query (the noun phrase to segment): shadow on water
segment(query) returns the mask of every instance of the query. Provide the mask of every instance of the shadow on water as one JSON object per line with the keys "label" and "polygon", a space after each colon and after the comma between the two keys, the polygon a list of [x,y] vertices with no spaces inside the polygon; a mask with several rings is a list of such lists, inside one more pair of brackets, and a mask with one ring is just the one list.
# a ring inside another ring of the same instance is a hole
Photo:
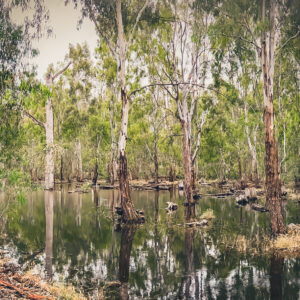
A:
{"label": "shadow on water", "polygon": [[[300,258],[290,259],[267,255],[258,246],[268,232],[269,224],[268,215],[252,211],[246,207],[236,208],[234,199],[201,198],[197,206],[183,207],[183,198],[177,190],[165,191],[133,191],[132,196],[136,209],[144,209],[147,223],[137,226],[124,226],[119,233],[115,231],[117,220],[114,211],[118,198],[118,191],[93,189],[88,194],[70,193],[65,185],[58,191],[37,191],[29,194],[27,203],[21,204],[14,209],[14,214],[7,214],[8,221],[5,227],[6,238],[1,240],[0,249],[10,249],[10,255],[14,255],[20,262],[25,261],[24,257],[34,256],[34,264],[39,266],[48,280],[61,280],[74,285],[88,295],[93,295],[95,291],[109,282],[119,282],[121,288],[113,291],[110,299],[156,299],[160,297],[172,299],[299,299],[300,281]],[[201,214],[208,209],[213,211],[216,218],[206,227],[188,227],[183,224],[199,219]],[[298,211],[299,207],[291,202],[286,205],[288,222],[300,223]],[[165,209],[169,200],[178,204],[178,210],[168,214]]]}

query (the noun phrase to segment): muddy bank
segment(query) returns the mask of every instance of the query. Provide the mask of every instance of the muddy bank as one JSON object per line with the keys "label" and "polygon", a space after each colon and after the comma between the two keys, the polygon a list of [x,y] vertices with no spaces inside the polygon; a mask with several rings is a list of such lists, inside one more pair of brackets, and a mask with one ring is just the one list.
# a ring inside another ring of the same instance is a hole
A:
{"label": "muddy bank", "polygon": [[28,272],[24,272],[19,264],[13,260],[6,258],[0,257],[0,299],[30,299],[34,300],[43,299],[47,300],[50,299],[73,299],[82,300],[86,299],[82,294],[77,293],[73,287],[53,284],[48,283],[43,280],[38,276],[29,271]]}

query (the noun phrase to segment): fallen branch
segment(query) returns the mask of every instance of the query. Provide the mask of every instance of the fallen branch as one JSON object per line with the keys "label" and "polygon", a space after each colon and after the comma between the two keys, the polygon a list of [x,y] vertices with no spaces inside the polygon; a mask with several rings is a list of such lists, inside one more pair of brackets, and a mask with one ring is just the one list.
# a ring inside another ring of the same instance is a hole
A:
{"label": "fallen branch", "polygon": [[0,285],[11,288],[12,289],[16,291],[21,295],[23,296],[23,295],[29,298],[30,299],[34,300],[45,299],[49,299],[49,300],[53,299],[53,298],[42,295],[30,294],[29,295],[28,290],[23,288],[23,290],[5,281],[1,280],[0,281]]}

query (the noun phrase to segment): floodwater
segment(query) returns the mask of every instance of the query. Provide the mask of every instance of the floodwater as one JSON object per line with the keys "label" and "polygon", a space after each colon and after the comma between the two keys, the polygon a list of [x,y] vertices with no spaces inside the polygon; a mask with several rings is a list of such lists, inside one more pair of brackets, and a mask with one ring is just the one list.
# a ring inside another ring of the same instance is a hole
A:
{"label": "floodwater", "polygon": [[[236,207],[234,198],[202,198],[196,206],[196,219],[207,209],[213,209],[215,218],[207,227],[188,228],[184,226],[185,218],[182,195],[175,191],[132,191],[132,197],[136,208],[145,211],[146,224],[124,227],[121,231],[111,210],[118,202],[118,191],[106,190],[91,190],[87,193],[68,193],[68,187],[64,185],[61,189],[53,192],[35,191],[27,195],[27,201],[14,206],[6,215],[7,221],[0,238],[0,250],[8,256],[13,256],[27,269],[33,268],[47,280],[68,282],[93,299],[97,299],[99,290],[104,288],[106,297],[112,299],[168,299],[300,299],[300,258],[281,258],[264,252],[265,237],[269,234],[269,214],[257,212],[247,207]],[[287,223],[300,223],[299,204],[288,200],[285,205]],[[169,200],[179,204],[178,210],[171,214],[167,214],[165,209]]]}

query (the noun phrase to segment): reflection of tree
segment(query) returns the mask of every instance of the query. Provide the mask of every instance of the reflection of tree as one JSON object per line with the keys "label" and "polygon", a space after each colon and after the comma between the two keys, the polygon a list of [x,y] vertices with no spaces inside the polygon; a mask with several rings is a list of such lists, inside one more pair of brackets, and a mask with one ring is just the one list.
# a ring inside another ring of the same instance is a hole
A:
{"label": "reflection of tree", "polygon": [[185,208],[185,221],[188,222],[193,222],[195,219],[195,206],[194,204],[186,207]]}
{"label": "reflection of tree", "polygon": [[93,201],[95,205],[96,208],[99,207],[99,198],[97,189],[94,187],[92,189],[92,193]]}
{"label": "reflection of tree", "polygon": [[[159,209],[159,201],[158,203],[159,197],[159,191],[155,191],[155,232],[157,232],[158,215]],[[172,201],[171,199],[170,201]]]}
{"label": "reflection of tree", "polygon": [[51,280],[52,278],[52,267],[53,247],[53,210],[54,192],[52,191],[45,191],[45,207],[46,227],[46,243],[45,250],[46,258],[45,265],[46,273],[46,277]]}
{"label": "reflection of tree", "polygon": [[273,300],[281,300],[282,298],[282,275],[283,271],[284,259],[283,257],[276,256],[274,253],[271,258],[270,267],[270,299]]}
{"label": "reflection of tree", "polygon": [[[192,297],[191,292],[192,278],[194,274],[195,276],[194,267],[194,255],[193,251],[194,241],[194,228],[192,228],[186,227],[185,232],[184,248],[185,260],[185,274],[182,280],[180,288],[178,294],[179,299],[191,299]],[[185,220],[186,222],[190,222],[194,220],[195,216],[195,205],[193,205],[185,208]],[[197,275],[194,279],[196,280]]]}
{"label": "reflection of tree", "polygon": [[99,227],[100,228],[101,228],[100,223],[98,219],[98,210],[100,205],[98,191],[95,186],[94,188],[93,186],[92,191],[92,200],[95,206],[95,227],[98,232]]}
{"label": "reflection of tree", "polygon": [[120,299],[124,300],[125,299],[129,299],[128,290],[129,271],[130,255],[131,250],[132,246],[132,242],[135,234],[136,228],[136,226],[129,225],[125,225],[122,229],[121,242],[120,252],[119,265],[119,279],[121,283],[120,292]]}
{"label": "reflection of tree", "polygon": [[81,193],[77,193],[77,197],[76,210],[76,224],[77,226],[81,226],[81,217],[82,201],[82,195]]}

